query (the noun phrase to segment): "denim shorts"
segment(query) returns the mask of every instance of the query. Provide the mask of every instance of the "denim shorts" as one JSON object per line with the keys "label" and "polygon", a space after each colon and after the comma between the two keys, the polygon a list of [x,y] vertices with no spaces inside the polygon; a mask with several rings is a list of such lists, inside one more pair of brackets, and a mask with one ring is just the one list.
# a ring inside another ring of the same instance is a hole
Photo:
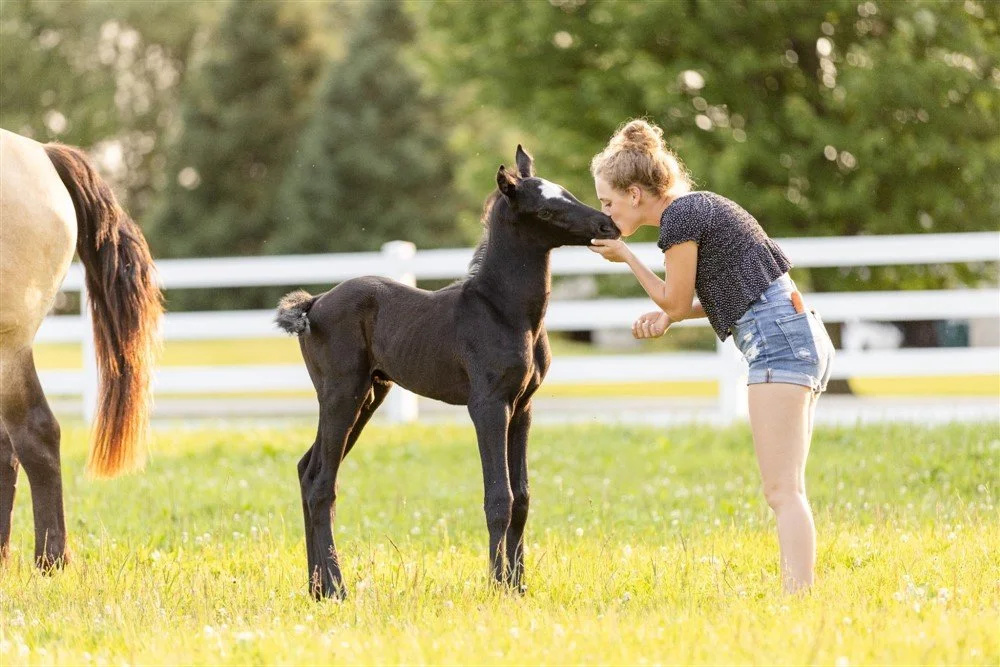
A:
{"label": "denim shorts", "polygon": [[832,362],[835,353],[833,344],[819,315],[813,310],[797,313],[791,299],[791,293],[797,289],[787,273],[771,283],[765,291],[730,329],[737,347],[749,365],[748,384],[773,383],[787,383],[805,386],[816,393],[825,392],[830,375]]}

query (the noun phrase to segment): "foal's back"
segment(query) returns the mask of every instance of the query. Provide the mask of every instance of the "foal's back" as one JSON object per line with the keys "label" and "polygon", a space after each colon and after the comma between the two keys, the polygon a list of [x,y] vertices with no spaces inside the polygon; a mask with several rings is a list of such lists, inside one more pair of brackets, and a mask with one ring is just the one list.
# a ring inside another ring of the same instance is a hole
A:
{"label": "foal's back", "polygon": [[337,374],[352,377],[363,372],[366,377],[374,375],[385,377],[410,390],[428,397],[454,404],[465,404],[468,394],[468,377],[461,353],[462,319],[460,315],[466,284],[459,283],[437,291],[421,290],[384,277],[367,276],[346,281],[317,298],[309,311],[310,335],[301,338],[305,359],[324,377]]}

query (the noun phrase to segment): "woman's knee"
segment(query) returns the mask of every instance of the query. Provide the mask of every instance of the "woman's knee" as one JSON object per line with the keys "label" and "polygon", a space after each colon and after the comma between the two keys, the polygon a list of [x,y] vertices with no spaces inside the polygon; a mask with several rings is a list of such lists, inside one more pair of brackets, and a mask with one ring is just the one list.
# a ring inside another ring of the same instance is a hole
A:
{"label": "woman's knee", "polygon": [[806,497],[804,484],[798,481],[789,480],[776,482],[764,482],[763,489],[765,500],[776,513],[785,508],[808,504]]}

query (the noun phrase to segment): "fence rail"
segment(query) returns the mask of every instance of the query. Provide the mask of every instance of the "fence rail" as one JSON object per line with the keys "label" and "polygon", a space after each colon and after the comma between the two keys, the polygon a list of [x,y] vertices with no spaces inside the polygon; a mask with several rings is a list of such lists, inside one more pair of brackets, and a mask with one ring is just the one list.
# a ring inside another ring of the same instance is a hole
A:
{"label": "fence rail", "polygon": [[[388,243],[382,252],[320,255],[162,260],[156,263],[164,289],[281,286],[335,283],[360,275],[384,275],[407,282],[459,278],[465,274],[473,249],[417,250],[408,242]],[[779,243],[798,267],[836,267],[1000,261],[1000,233],[980,233],[778,239]],[[745,370],[731,341],[711,353],[684,353],[556,358],[546,383],[711,380],[720,381],[719,409],[727,420],[743,415],[745,408]],[[1000,316],[1000,289],[994,288],[828,293],[808,295],[810,302],[828,322],[994,318]],[[1000,374],[1000,348],[948,348],[840,352],[833,372],[836,378],[962,374]],[[245,392],[307,389],[312,387],[302,365],[170,367],[158,369],[154,390],[163,393]],[[165,341],[282,337],[272,323],[273,310],[166,314],[163,324]],[[41,342],[83,342],[84,371],[48,371],[41,373],[43,386],[50,392],[83,396],[85,417],[91,417],[96,393],[96,375],[88,316],[85,308],[81,315],[51,316],[44,321],[37,339]],[[628,328],[638,313],[656,307],[645,298],[552,301],[545,319],[549,331]],[[563,248],[553,252],[552,275],[591,275],[628,272],[625,265],[605,262],[585,248]],[[398,389],[391,392],[387,407],[391,418],[402,421],[417,418],[415,397]],[[649,267],[662,270],[662,254],[654,244],[635,244],[632,248]],[[63,291],[84,291],[82,268],[74,263],[64,283]],[[707,319],[684,321],[677,326],[707,326]]]}

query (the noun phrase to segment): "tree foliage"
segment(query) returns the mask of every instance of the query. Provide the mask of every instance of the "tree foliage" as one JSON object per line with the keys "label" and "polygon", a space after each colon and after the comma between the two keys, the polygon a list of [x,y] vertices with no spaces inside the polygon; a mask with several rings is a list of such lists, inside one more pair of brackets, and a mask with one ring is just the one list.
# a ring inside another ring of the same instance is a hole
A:
{"label": "tree foliage", "polygon": [[[572,190],[592,191],[588,163],[622,121],[644,116],[660,124],[701,187],[733,198],[754,213],[773,236],[876,234],[996,229],[1000,206],[1000,3],[985,2],[763,1],[616,2],[611,0],[522,0],[518,2],[438,3],[424,7],[425,20],[449,48],[439,51],[436,73],[452,86],[474,86],[474,99],[511,113],[539,139],[535,151]],[[872,284],[931,284],[973,278],[959,269],[913,267],[878,271]],[[862,275],[854,272],[814,272],[819,286],[832,287]]]}
{"label": "tree foliage", "polygon": [[56,140],[85,147],[94,154],[103,173],[115,186],[130,211],[139,221],[165,183],[162,177],[167,132],[175,121],[180,82],[184,74],[187,55],[201,23],[214,20],[216,4],[182,1],[166,3],[123,3],[112,0],[3,0],[0,15],[0,126],[44,142]]}
{"label": "tree foliage", "polygon": [[184,92],[181,132],[167,170],[169,182],[163,201],[147,227],[154,251],[161,257],[236,255],[260,254],[274,229],[273,203],[306,114],[309,95],[323,59],[312,29],[311,6],[268,0],[253,1],[233,0],[187,81]]}
{"label": "tree foliage", "polygon": [[[60,140],[87,148],[149,235],[157,257],[371,249],[394,237],[426,246],[467,243],[497,166],[519,141],[531,148],[544,172],[587,200],[592,190],[588,162],[622,121],[641,115],[660,123],[701,186],[740,201],[776,236],[996,229],[1000,209],[1000,3],[980,0],[886,2],[877,0],[679,0],[664,2],[593,0],[409,3],[401,14],[398,3],[330,4],[235,0],[231,3],[123,3],[117,0],[4,0],[0,7],[0,125],[44,141]],[[817,288],[927,287],[977,280],[975,266],[812,271]],[[345,32],[352,36],[348,56],[342,48]]]}
{"label": "tree foliage", "polygon": [[345,59],[331,65],[281,191],[275,216],[281,221],[269,249],[273,252],[307,252],[373,250],[388,240],[405,239],[423,247],[463,244],[470,239],[456,228],[457,195],[453,186],[453,158],[448,152],[440,102],[422,90],[421,79],[413,67],[408,49],[414,38],[415,27],[397,0],[368,3],[351,37]]}

